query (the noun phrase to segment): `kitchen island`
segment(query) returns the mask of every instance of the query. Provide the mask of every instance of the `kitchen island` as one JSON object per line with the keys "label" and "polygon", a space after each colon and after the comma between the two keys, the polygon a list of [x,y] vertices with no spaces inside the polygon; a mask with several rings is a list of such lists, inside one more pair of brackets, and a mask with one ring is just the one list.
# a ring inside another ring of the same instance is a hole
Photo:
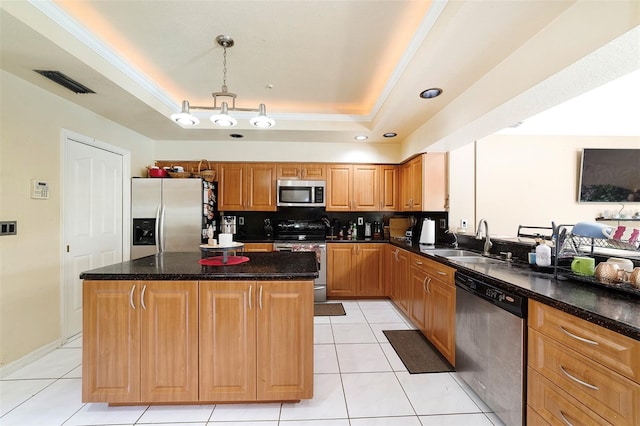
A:
{"label": "kitchen island", "polygon": [[112,404],[148,404],[294,401],[311,398],[313,394],[313,281],[318,275],[315,253],[280,252],[247,254],[249,261],[238,265],[204,266],[199,264],[201,256],[197,253],[163,253],[84,272],[80,276],[83,281],[83,402],[106,402]]}

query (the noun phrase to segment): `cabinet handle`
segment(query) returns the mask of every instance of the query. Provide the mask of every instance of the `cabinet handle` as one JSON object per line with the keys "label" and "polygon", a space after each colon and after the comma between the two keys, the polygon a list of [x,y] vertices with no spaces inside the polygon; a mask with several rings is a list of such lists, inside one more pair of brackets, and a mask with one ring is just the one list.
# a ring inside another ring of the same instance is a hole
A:
{"label": "cabinet handle", "polygon": [[263,286],[260,286],[259,295],[259,307],[261,311],[263,308],[262,302]]}
{"label": "cabinet handle", "polygon": [[592,345],[599,345],[599,343],[595,341],[578,336],[568,331],[563,327],[559,326],[562,332],[563,332],[570,337],[571,337],[579,341]]}
{"label": "cabinet handle", "polygon": [[430,287],[431,277],[428,277],[428,279],[426,283],[426,289],[428,294],[431,294]]}
{"label": "cabinet handle", "polygon": [[444,276],[448,274],[447,273],[442,271],[437,271],[437,273]]}
{"label": "cabinet handle", "polygon": [[574,426],[566,417],[563,411],[561,409],[560,411],[560,415],[562,419],[565,423],[568,426]]}
{"label": "cabinet handle", "polygon": [[300,173],[301,178],[304,178],[305,176],[305,171],[306,170],[302,169],[301,168]]}
{"label": "cabinet handle", "polygon": [[146,291],[147,285],[145,284],[142,291],[141,296],[141,306],[146,310],[147,308],[145,304],[144,299]]}
{"label": "cabinet handle", "polygon": [[574,381],[590,389],[598,391],[600,389],[596,386],[581,380],[572,375],[566,371],[562,365],[560,365],[560,368],[563,373],[569,378]]}
{"label": "cabinet handle", "polygon": [[421,265],[424,264],[420,261],[416,260],[415,263],[417,265]]}
{"label": "cabinet handle", "polygon": [[130,292],[130,306],[135,310],[136,308],[134,304],[133,297],[134,292],[136,288],[136,285],[134,284],[131,289]]}
{"label": "cabinet handle", "polygon": [[398,258],[399,253],[399,249],[396,249],[394,253],[393,252],[396,261],[399,262],[399,256]]}
{"label": "cabinet handle", "polygon": [[249,309],[252,310],[252,285],[250,285],[249,292]]}

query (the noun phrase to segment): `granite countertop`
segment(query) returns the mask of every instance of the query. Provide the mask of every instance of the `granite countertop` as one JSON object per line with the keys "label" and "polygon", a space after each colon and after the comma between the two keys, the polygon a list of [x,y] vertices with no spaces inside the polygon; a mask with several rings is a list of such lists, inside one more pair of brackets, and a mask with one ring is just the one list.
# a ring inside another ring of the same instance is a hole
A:
{"label": "granite countertop", "polygon": [[473,264],[451,261],[443,257],[421,252],[419,245],[411,245],[392,241],[393,245],[435,260],[457,269],[461,272],[494,285],[497,287],[540,302],[640,341],[640,298],[631,294],[626,294],[619,291],[585,283],[555,279],[553,272],[541,272],[531,268],[528,264],[517,262],[503,262],[495,264]]}
{"label": "granite countertop", "polygon": [[165,252],[88,271],[82,272],[79,278],[89,280],[312,280],[318,277],[316,254],[311,252],[293,252],[245,253],[244,256],[248,257],[249,261],[241,264],[226,266],[203,266],[198,263],[201,258],[201,252]]}

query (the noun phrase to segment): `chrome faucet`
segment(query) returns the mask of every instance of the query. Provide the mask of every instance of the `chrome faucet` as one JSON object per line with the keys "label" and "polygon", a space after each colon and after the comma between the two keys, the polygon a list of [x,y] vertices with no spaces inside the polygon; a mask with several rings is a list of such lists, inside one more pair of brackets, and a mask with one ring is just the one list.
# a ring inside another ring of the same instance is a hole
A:
{"label": "chrome faucet", "polygon": [[483,255],[489,255],[489,252],[492,246],[489,235],[488,224],[486,220],[481,218],[478,224],[475,239],[481,240],[481,227],[482,223],[484,223],[485,229],[485,239]]}
{"label": "chrome faucet", "polygon": [[458,241],[456,233],[448,229],[444,232],[453,236],[454,242],[452,243],[452,247],[454,248],[458,248]]}

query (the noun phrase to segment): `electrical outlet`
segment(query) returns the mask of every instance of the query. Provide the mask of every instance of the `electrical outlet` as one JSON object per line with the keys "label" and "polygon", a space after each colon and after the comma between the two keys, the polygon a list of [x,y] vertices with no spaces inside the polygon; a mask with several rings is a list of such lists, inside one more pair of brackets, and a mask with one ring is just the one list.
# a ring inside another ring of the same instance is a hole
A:
{"label": "electrical outlet", "polygon": [[460,228],[465,229],[467,228],[467,223],[468,223],[466,219],[461,219],[460,222]]}
{"label": "electrical outlet", "polygon": [[444,219],[439,219],[439,225],[440,229],[446,229],[446,220]]}
{"label": "electrical outlet", "polygon": [[17,221],[4,221],[0,222],[0,235],[16,235],[17,233]]}
{"label": "electrical outlet", "polygon": [[239,218],[238,216],[238,223],[240,226],[244,225],[245,221],[244,222],[244,217],[240,216]]}
{"label": "electrical outlet", "polygon": [[363,217],[358,217],[357,220],[357,225],[363,225],[364,223]]}

